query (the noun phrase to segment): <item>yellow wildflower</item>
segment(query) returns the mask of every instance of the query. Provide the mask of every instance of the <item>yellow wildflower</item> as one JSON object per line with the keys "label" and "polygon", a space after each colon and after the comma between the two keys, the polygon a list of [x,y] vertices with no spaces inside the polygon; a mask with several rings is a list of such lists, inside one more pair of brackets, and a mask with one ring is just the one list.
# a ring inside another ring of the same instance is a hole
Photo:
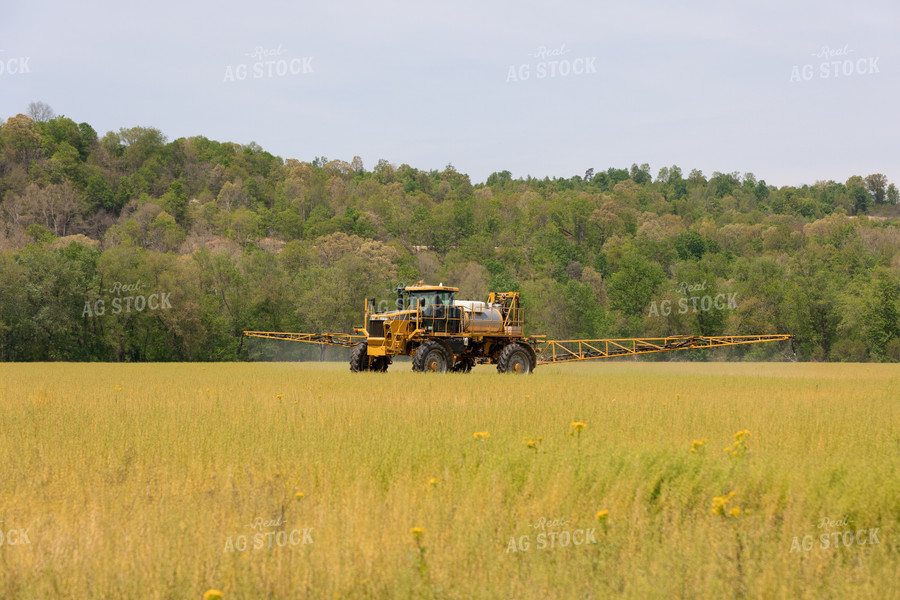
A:
{"label": "yellow wildflower", "polygon": [[740,506],[734,505],[730,508],[726,508],[736,496],[736,492],[733,490],[722,496],[717,496],[712,499],[712,506],[711,513],[724,516],[735,517],[750,513],[749,509],[744,510]]}
{"label": "yellow wildflower", "polygon": [[295,495],[296,500],[299,501],[304,497],[305,497],[305,493],[301,492],[297,492]]}
{"label": "yellow wildflower", "polygon": [[423,536],[425,532],[424,528],[416,526],[412,527],[410,531],[414,536],[417,539]]}
{"label": "yellow wildflower", "polygon": [[208,589],[203,595],[203,600],[221,600],[223,596],[222,592],[218,590],[214,589]]}
{"label": "yellow wildflower", "polygon": [[489,432],[485,431],[481,432],[476,432],[473,434],[473,438],[476,439],[486,439],[491,437]]}
{"label": "yellow wildflower", "polygon": [[573,430],[578,431],[587,427],[587,424],[582,422],[573,422],[569,425]]}
{"label": "yellow wildflower", "polygon": [[733,456],[743,456],[751,451],[750,450],[746,438],[750,436],[750,432],[747,430],[742,430],[735,433],[734,436],[735,441],[731,446],[724,449],[724,452],[729,453]]}
{"label": "yellow wildflower", "polygon": [[725,515],[725,506],[730,500],[729,496],[724,495],[722,496],[717,496],[712,499],[712,504],[711,513],[715,515]]}
{"label": "yellow wildflower", "polygon": [[609,515],[609,511],[604,509],[603,510],[599,510],[595,515],[595,517],[603,522],[605,522]]}
{"label": "yellow wildflower", "polygon": [[434,477],[433,477],[429,480],[428,484],[433,486],[437,484],[438,483],[438,479]]}

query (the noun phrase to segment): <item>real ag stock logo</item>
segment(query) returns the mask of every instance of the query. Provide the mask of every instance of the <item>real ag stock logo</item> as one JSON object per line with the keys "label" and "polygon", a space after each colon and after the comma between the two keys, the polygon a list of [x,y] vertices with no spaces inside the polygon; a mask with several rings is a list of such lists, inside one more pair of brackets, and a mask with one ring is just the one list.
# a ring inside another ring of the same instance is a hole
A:
{"label": "real ag stock logo", "polygon": [[[567,525],[564,516],[553,520],[542,517],[529,526],[540,531],[534,537],[535,549],[542,550],[580,546],[589,544],[594,546],[598,543],[596,537],[596,528],[586,528],[570,529]],[[532,539],[530,535],[510,536],[506,549],[506,553],[524,552],[532,549]]]}
{"label": "real ag stock logo", "polygon": [[290,531],[285,530],[286,523],[283,517],[276,519],[268,520],[258,517],[247,526],[253,533],[246,535],[229,536],[226,541],[223,553],[239,551],[270,549],[277,547],[294,546],[313,544],[312,534],[313,528],[294,529]]}
{"label": "real ag stock logo", "polygon": [[[677,313],[680,314],[704,312],[708,312],[714,309],[719,310],[734,310],[738,308],[736,297],[737,292],[727,293],[695,295],[693,293],[706,291],[707,287],[705,279],[703,282],[690,284],[682,282],[673,290],[683,296],[677,300]],[[653,299],[647,316],[669,316],[674,308],[671,300],[666,299],[659,302]]]}
{"label": "real ag stock logo", "polygon": [[280,43],[277,47],[269,48],[258,46],[245,55],[250,61],[225,66],[223,82],[243,81],[247,79],[268,79],[309,74],[313,73],[312,56],[296,57],[285,56],[286,51]]}
{"label": "real ag stock logo", "polygon": [[817,528],[825,531],[816,537],[812,535],[794,536],[792,540],[790,552],[808,552],[816,548],[823,550],[852,546],[871,546],[880,544],[879,533],[881,527],[861,529],[852,529],[849,517],[844,515],[843,519],[831,519],[824,517],[818,521]]}
{"label": "real ag stock logo", "polygon": [[574,51],[563,44],[558,47],[539,46],[535,52],[529,52],[528,56],[538,62],[528,62],[517,65],[509,65],[507,72],[506,83],[530,80],[533,74],[535,79],[541,79],[596,74],[596,56],[566,57]]}
{"label": "real ag stock logo", "polygon": [[146,310],[166,310],[172,308],[169,298],[171,292],[155,292],[151,294],[135,294],[144,287],[138,279],[137,283],[125,284],[117,281],[106,291],[110,294],[115,294],[108,307],[105,299],[97,299],[93,303],[86,299],[82,315],[91,317],[105,315],[108,309],[111,314],[139,312]]}
{"label": "real ag stock logo", "polygon": [[850,57],[855,52],[846,43],[843,47],[835,48],[824,46],[816,52],[811,53],[812,57],[820,60],[817,64],[809,63],[793,66],[790,77],[790,82],[810,81],[814,79],[834,79],[877,74],[881,73],[878,64],[879,56],[857,57]]}

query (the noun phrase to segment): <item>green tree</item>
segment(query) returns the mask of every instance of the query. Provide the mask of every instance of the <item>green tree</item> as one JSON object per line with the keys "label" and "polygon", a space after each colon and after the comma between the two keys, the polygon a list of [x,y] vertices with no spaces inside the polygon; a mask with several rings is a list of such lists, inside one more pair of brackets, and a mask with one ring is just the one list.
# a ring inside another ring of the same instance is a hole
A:
{"label": "green tree", "polygon": [[121,128],[114,138],[123,148],[123,156],[132,174],[140,170],[148,160],[162,152],[165,146],[166,138],[160,130],[150,127]]}
{"label": "green tree", "polygon": [[865,186],[864,180],[858,176],[851,176],[847,182],[846,187],[851,200],[854,213],[858,215],[866,213],[869,209],[870,199],[869,193]]}
{"label": "green tree", "polygon": [[838,273],[831,272],[822,256],[815,253],[815,249],[809,249],[797,256],[790,272],[790,278],[787,288],[787,297],[792,300],[789,310],[788,330],[797,337],[798,344],[807,356],[815,360],[827,360],[834,344],[840,339],[839,328],[842,318],[839,293],[847,280]]}
{"label": "green tree", "polygon": [[43,244],[51,242],[56,238],[52,231],[36,223],[31,223],[25,229],[25,234],[38,244]]}
{"label": "green tree", "polygon": [[879,174],[871,174],[864,178],[864,185],[875,205],[879,205],[885,203],[886,197],[887,179],[883,174],[877,173]]}
{"label": "green tree", "polygon": [[116,207],[115,195],[109,184],[103,175],[96,173],[88,177],[87,184],[85,193],[89,204],[93,207],[100,207],[107,211],[112,212]]}
{"label": "green tree", "polygon": [[643,185],[651,183],[652,179],[650,173],[650,168],[649,164],[645,163],[641,165],[632,164],[629,174],[632,180],[639,185]]}
{"label": "green tree", "polygon": [[40,134],[35,126],[34,121],[25,115],[20,114],[9,118],[0,130],[5,154],[5,159],[11,162],[27,165],[42,155]]}
{"label": "green tree", "polygon": [[184,184],[180,181],[174,181],[169,184],[168,192],[162,198],[162,207],[175,218],[175,222],[182,226],[186,226],[188,217],[187,206],[188,200]]}
{"label": "green tree", "polygon": [[661,267],[636,254],[629,253],[620,261],[618,271],[609,278],[608,294],[611,307],[627,316],[640,316],[651,300],[659,287],[665,280],[665,275]]}
{"label": "green tree", "polygon": [[900,338],[900,308],[898,308],[898,298],[900,298],[900,287],[895,277],[882,272],[873,283],[874,288],[871,299],[867,304],[863,313],[867,339],[872,356],[879,359],[884,359],[888,347],[892,340]]}
{"label": "green tree", "polygon": [[510,183],[512,179],[510,171],[504,170],[505,171],[495,172],[488,176],[485,185],[489,187],[498,187],[502,188],[506,184]]}
{"label": "green tree", "polygon": [[673,245],[680,260],[699,260],[706,251],[706,242],[701,234],[692,230],[681,233],[674,238]]}
{"label": "green tree", "polygon": [[886,192],[886,199],[890,204],[895,205],[900,201],[900,193],[898,193],[898,190],[894,183],[888,185]]}
{"label": "green tree", "polygon": [[612,320],[599,302],[591,288],[574,280],[569,280],[564,286],[562,293],[565,300],[566,316],[565,322],[566,336],[576,339],[594,339],[606,336],[612,325]]}

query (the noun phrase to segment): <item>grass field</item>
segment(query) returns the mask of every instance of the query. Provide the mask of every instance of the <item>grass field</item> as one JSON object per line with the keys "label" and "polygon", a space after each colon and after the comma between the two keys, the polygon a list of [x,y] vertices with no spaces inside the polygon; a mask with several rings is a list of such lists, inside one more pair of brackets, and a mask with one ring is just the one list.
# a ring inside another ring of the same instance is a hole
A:
{"label": "grass field", "polygon": [[541,367],[531,376],[503,376],[482,365],[469,374],[423,375],[396,364],[388,374],[350,374],[345,363],[187,364],[0,364],[0,598],[200,599],[209,589],[221,590],[224,600],[278,598],[900,598],[900,366],[873,364],[653,363],[616,361]]}

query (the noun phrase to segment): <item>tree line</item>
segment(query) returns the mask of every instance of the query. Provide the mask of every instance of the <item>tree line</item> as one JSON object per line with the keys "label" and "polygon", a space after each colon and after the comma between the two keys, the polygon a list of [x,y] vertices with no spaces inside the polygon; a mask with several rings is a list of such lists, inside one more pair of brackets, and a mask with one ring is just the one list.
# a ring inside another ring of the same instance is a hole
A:
{"label": "tree line", "polygon": [[[423,170],[382,160],[368,170],[361,160],[281,159],[255,144],[222,143],[199,136],[170,141],[155,127],[133,127],[103,134],[38,104],[0,125],[0,360],[168,361],[315,357],[319,351],[284,343],[242,343],[242,330],[349,331],[360,325],[364,296],[388,299],[396,285],[421,280],[460,286],[460,297],[483,299],[489,290],[521,291],[528,332],[564,338],[794,333],[801,360],[900,361],[900,217],[897,187],[879,173],[799,186],[772,186],[752,174],[684,172],[677,166],[661,167],[654,177],[648,164],[587,171],[567,178],[516,177],[503,170],[476,184],[450,164],[442,170]],[[762,345],[721,351],[730,358],[778,358],[785,349]]]}

